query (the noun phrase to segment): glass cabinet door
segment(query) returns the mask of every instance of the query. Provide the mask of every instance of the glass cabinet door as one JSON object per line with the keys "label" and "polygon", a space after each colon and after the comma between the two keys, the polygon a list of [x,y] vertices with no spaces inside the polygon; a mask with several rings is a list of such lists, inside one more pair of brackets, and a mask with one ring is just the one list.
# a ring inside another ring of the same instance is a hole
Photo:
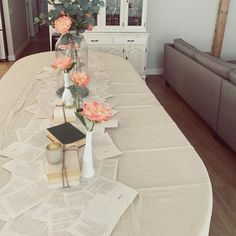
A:
{"label": "glass cabinet door", "polygon": [[94,19],[94,26],[97,26],[98,24],[98,15],[99,14],[95,13],[92,15]]}
{"label": "glass cabinet door", "polygon": [[106,13],[105,25],[108,26],[120,26],[121,24],[121,1],[123,0],[106,0]]}
{"label": "glass cabinet door", "polygon": [[128,26],[140,26],[142,25],[143,5],[143,0],[129,0],[128,3]]}

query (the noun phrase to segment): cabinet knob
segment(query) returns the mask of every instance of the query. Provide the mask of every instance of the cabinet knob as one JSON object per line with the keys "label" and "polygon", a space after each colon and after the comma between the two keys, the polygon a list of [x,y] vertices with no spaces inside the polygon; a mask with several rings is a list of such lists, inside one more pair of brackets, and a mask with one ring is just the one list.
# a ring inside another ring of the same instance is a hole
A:
{"label": "cabinet knob", "polygon": [[91,42],[99,42],[99,40],[91,40]]}
{"label": "cabinet knob", "polygon": [[135,40],[127,40],[127,42],[135,42]]}

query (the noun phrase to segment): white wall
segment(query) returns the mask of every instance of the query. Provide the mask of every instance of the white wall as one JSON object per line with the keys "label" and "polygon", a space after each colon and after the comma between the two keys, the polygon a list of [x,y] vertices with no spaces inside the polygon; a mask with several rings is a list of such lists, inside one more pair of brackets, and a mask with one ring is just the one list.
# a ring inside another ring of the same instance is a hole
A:
{"label": "white wall", "polygon": [[3,6],[5,22],[7,40],[8,48],[8,55],[9,53],[8,59],[11,60],[15,60],[16,58],[23,49],[28,42],[29,39],[27,22],[26,11],[25,0],[3,0]]}
{"label": "white wall", "polygon": [[[172,42],[174,38],[182,38],[195,46],[201,50],[206,51],[211,51],[212,44],[214,35],[215,25],[217,15],[219,0],[148,0],[147,30],[150,34],[149,43],[149,49],[147,71],[148,74],[156,74],[162,72],[163,64],[163,51],[164,43],[168,42]],[[233,58],[236,59],[236,32],[235,28],[236,16],[236,2],[231,0],[231,3],[223,48],[222,53],[222,58],[227,59]]]}

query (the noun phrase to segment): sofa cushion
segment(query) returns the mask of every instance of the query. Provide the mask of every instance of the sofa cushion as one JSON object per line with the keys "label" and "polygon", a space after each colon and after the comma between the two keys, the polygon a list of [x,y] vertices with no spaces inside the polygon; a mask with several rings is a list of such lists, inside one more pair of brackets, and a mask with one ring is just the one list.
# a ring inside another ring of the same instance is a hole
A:
{"label": "sofa cushion", "polygon": [[229,75],[229,79],[235,86],[236,84],[236,70],[231,70]]}
{"label": "sofa cushion", "polygon": [[190,44],[186,42],[182,39],[175,39],[174,42],[174,47],[179,51],[192,58],[194,58],[194,54],[198,51],[199,51],[199,50]]}
{"label": "sofa cushion", "polygon": [[225,78],[225,79],[229,79],[229,74],[232,69],[236,69],[236,65],[222,61],[222,60],[211,55],[207,53],[200,52],[196,52],[194,55],[195,60],[201,64],[214,72],[219,75]]}

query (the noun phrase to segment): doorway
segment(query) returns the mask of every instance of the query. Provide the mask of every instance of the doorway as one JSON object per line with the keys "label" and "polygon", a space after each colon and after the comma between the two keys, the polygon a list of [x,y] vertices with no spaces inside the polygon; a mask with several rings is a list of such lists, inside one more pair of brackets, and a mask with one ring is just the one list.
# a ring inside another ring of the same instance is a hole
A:
{"label": "doorway", "polygon": [[28,31],[30,36],[30,40],[28,44],[24,50],[23,50],[18,59],[32,54],[48,51],[50,50],[49,33],[49,28],[47,25],[43,25],[35,24],[34,19],[37,16],[41,13],[44,13],[46,16],[48,13],[48,1],[46,0],[25,0],[26,4],[27,13]]}

